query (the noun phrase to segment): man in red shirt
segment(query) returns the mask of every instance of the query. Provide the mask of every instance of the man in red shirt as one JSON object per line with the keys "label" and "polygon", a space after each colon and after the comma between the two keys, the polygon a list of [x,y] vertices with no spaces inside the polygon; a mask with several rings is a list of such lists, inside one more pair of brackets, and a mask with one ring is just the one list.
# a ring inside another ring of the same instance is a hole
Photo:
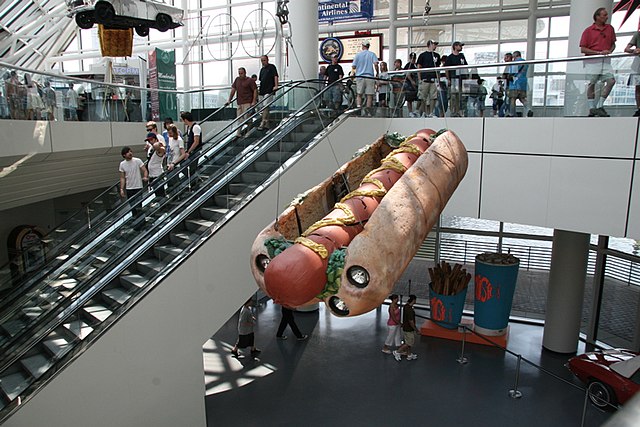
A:
{"label": "man in red shirt", "polygon": [[[609,58],[602,59],[584,60],[584,66],[589,80],[589,84],[587,88],[587,97],[589,108],[589,116],[609,117],[609,114],[604,110],[603,105],[615,83],[615,79]],[[584,30],[580,42],[581,53],[588,56],[595,55],[607,55],[613,52],[615,48],[616,37],[615,32],[612,26],[606,23],[609,14],[605,8],[598,8],[593,15],[594,23]],[[600,90],[600,96],[596,100],[596,84],[602,81],[602,86]]]}
{"label": "man in red shirt", "polygon": [[[257,90],[257,86],[255,82],[252,78],[247,77],[246,69],[241,66],[238,70],[238,77],[234,80],[228,100],[224,105],[229,105],[237,92],[237,117],[241,117],[252,107],[256,105],[258,93]],[[237,136],[241,136],[242,132],[241,127],[238,127]]]}

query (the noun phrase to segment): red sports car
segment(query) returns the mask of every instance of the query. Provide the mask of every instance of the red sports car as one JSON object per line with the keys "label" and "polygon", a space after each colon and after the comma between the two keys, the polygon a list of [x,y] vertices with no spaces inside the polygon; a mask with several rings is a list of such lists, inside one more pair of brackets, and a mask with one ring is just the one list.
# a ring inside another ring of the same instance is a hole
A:
{"label": "red sports car", "polygon": [[640,354],[629,350],[621,349],[614,349],[587,353],[570,358],[566,366],[582,381],[588,385],[589,397],[592,403],[603,410],[614,410],[618,404],[623,404],[633,396],[640,388]]}

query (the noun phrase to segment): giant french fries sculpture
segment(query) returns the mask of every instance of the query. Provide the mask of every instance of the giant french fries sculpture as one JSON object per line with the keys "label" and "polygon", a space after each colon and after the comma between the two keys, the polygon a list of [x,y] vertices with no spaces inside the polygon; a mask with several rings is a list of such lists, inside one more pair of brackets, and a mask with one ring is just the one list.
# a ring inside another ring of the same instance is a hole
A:
{"label": "giant french fries sculpture", "polygon": [[[431,129],[425,129],[406,139],[395,151],[381,138],[357,157],[345,164],[332,176],[297,199],[271,224],[258,235],[252,247],[251,268],[257,283],[275,302],[293,308],[325,301],[333,314],[340,316],[353,316],[365,313],[379,306],[390,293],[431,229],[466,172],[468,161],[466,150],[457,136],[449,130],[437,134]],[[356,189],[344,195],[351,187]]]}

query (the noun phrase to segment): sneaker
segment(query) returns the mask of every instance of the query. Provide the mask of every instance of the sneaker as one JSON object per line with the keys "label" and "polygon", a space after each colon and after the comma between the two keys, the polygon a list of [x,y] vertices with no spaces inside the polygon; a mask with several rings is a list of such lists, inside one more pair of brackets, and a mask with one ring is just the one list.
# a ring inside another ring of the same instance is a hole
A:
{"label": "sneaker", "polygon": [[392,351],[391,350],[387,348],[383,348],[381,351],[386,354],[392,354]]}
{"label": "sneaker", "polygon": [[426,118],[430,116],[428,116],[423,112],[420,116],[420,118]]}
{"label": "sneaker", "polygon": [[594,108],[590,108],[589,111],[588,117],[595,117],[599,116],[599,114],[598,109]]}
{"label": "sneaker", "polygon": [[231,352],[234,357],[239,358],[239,352],[236,350],[232,350]]}
{"label": "sneaker", "polygon": [[596,110],[598,113],[600,117],[610,117],[609,113],[602,107],[598,108]]}
{"label": "sneaker", "polygon": [[640,117],[640,109],[639,109],[634,113],[633,117]]}
{"label": "sneaker", "polygon": [[297,338],[298,341],[303,341],[307,339],[308,337],[308,335],[304,334],[306,335],[302,335],[302,336]]}
{"label": "sneaker", "polygon": [[417,356],[419,355],[412,353],[408,355],[407,356],[407,360],[415,360],[419,357]]}
{"label": "sneaker", "polygon": [[284,340],[288,339],[288,336],[284,335],[280,336],[276,336],[277,339]]}
{"label": "sneaker", "polygon": [[396,361],[401,361],[401,354],[394,350],[392,353]]}
{"label": "sneaker", "polygon": [[527,117],[533,117],[534,113],[532,110],[529,110],[527,113]]}

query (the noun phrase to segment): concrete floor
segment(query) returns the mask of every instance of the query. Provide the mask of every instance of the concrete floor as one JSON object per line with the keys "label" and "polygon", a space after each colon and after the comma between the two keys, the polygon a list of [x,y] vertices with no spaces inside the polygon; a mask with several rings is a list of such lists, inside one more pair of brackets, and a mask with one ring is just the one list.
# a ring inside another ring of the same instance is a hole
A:
{"label": "concrete floor", "polygon": [[[563,365],[569,357],[542,350],[542,327],[512,323],[508,349],[548,371],[544,372],[522,361],[518,388],[524,396],[518,400],[510,398],[508,392],[514,387],[517,358],[501,349],[468,343],[464,351],[469,363],[462,365],[457,362],[462,347],[459,342],[421,336],[414,348],[419,357],[416,361],[398,361],[380,351],[386,332],[386,307],[355,318],[336,318],[321,305],[319,311],[296,314],[297,325],[311,337],[305,342],[297,342],[290,333],[287,341],[275,340],[275,333],[280,317],[280,309],[269,302],[257,307],[256,343],[262,350],[258,360],[232,358],[229,352],[237,337],[237,314],[204,345],[207,420],[209,426],[322,426],[333,425],[378,426],[403,425],[456,426],[466,424],[481,426],[581,426],[585,395],[582,386]],[[601,426],[610,417],[589,404],[586,408],[584,427]],[[428,316],[428,311],[418,310],[417,315]],[[584,344],[580,344],[578,352],[585,351]]]}

